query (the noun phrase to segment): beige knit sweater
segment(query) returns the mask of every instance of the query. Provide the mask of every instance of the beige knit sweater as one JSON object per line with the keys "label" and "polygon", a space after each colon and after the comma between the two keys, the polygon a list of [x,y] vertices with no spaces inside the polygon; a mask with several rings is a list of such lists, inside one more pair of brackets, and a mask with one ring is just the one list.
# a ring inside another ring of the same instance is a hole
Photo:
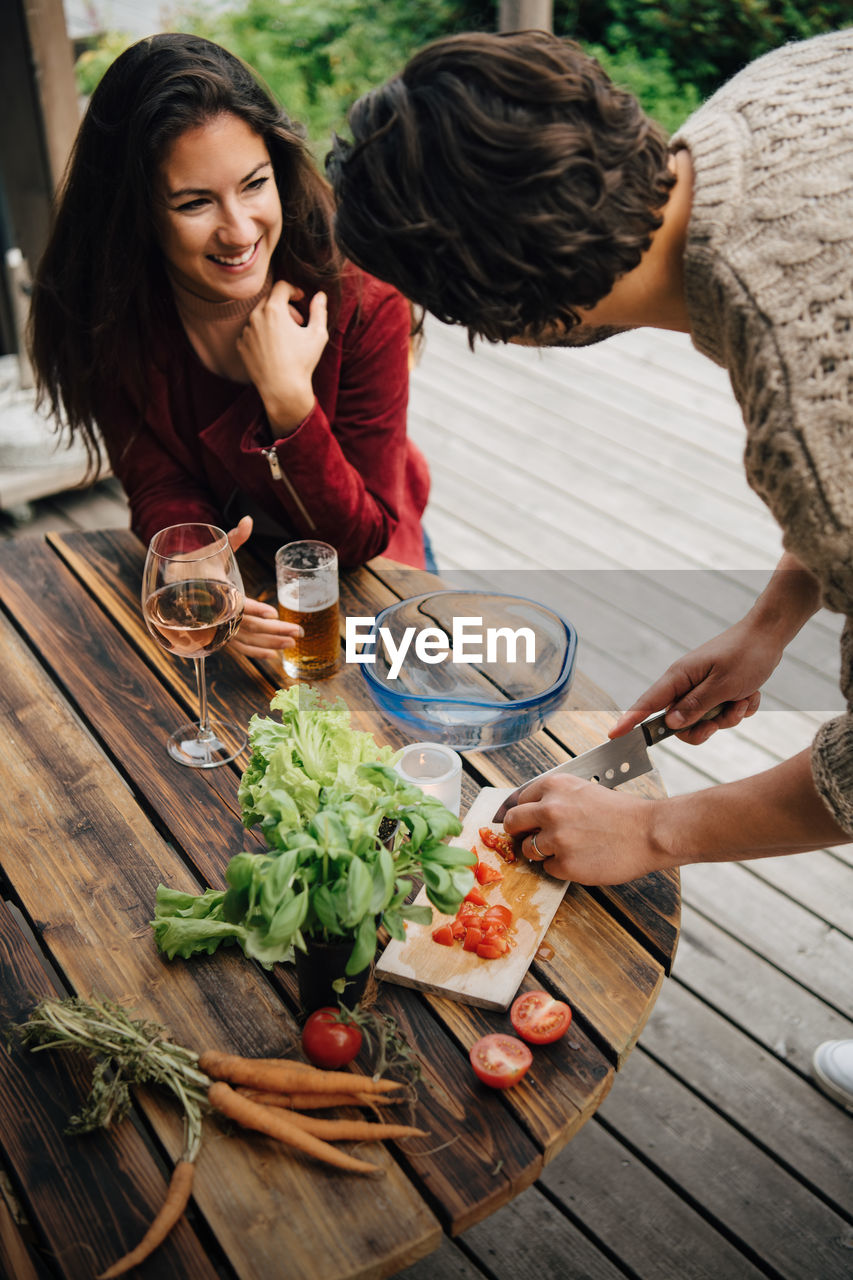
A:
{"label": "beige knit sweater", "polygon": [[675,135],[673,147],[688,147],[694,167],[694,191],[686,259],[686,286],[692,338],[698,349],[727,369],[746,424],[745,466],[750,484],[768,505],[783,530],[784,543],[818,578],[827,608],[847,615],[841,646],[841,685],[849,712],[821,726],[812,747],[812,769],[817,788],[840,825],[853,836],[853,30],[849,29],[778,49],[751,64],[708,100]]}

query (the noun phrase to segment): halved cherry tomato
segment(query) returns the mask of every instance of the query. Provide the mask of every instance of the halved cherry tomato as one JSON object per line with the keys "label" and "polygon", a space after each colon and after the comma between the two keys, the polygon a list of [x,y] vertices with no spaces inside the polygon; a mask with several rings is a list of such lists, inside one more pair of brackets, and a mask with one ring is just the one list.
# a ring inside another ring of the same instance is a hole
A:
{"label": "halved cherry tomato", "polygon": [[469,1056],[474,1072],[483,1083],[495,1088],[507,1088],[519,1082],[532,1064],[532,1053],[526,1044],[512,1036],[497,1033],[485,1036],[476,1042],[470,1051]]}
{"label": "halved cherry tomato", "polygon": [[475,869],[475,875],[477,880],[481,885],[502,880],[503,877],[500,871],[486,863],[478,862]]}
{"label": "halved cherry tomato", "polygon": [[487,902],[486,898],[477,887],[473,887],[462,901],[465,903],[470,903],[479,906],[485,906]]}
{"label": "halved cherry tomato", "polygon": [[483,937],[482,931],[478,928],[473,926],[466,929],[463,947],[464,951],[476,951]]}
{"label": "halved cherry tomato", "polygon": [[493,959],[498,958],[507,953],[509,946],[507,940],[502,938],[485,936],[476,948],[477,954],[480,958]]}
{"label": "halved cherry tomato", "polygon": [[451,924],[445,924],[435,929],[432,933],[432,937],[435,942],[445,946],[453,946],[454,939]]}
{"label": "halved cherry tomato", "polygon": [[487,827],[482,827],[478,832],[480,839],[486,847],[498,853],[506,862],[511,863],[516,861],[516,853],[514,844],[511,836],[504,832],[498,833]]}
{"label": "halved cherry tomato", "polygon": [[312,1013],[306,1022],[302,1032],[302,1046],[306,1056],[315,1066],[327,1069],[336,1069],[350,1063],[357,1055],[363,1043],[362,1032],[355,1023],[342,1021],[339,1009],[331,1007],[323,1007]]}
{"label": "halved cherry tomato", "polygon": [[529,991],[518,997],[511,1006],[510,1015],[514,1030],[526,1041],[536,1044],[549,1044],[559,1039],[566,1031],[571,1021],[572,1013],[570,1007],[564,1002],[556,1000],[545,991]]}
{"label": "halved cherry tomato", "polygon": [[489,921],[493,920],[501,922],[508,929],[513,922],[513,913],[506,905],[496,904],[487,909],[484,913],[483,917],[484,921]]}

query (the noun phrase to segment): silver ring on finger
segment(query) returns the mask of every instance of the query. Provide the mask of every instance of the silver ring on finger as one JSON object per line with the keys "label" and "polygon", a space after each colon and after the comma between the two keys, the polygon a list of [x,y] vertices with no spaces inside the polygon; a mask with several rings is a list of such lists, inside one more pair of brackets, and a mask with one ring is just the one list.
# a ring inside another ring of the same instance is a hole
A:
{"label": "silver ring on finger", "polygon": [[541,861],[545,860],[548,855],[544,854],[538,847],[536,836],[539,834],[536,831],[531,838],[532,849],[533,849],[535,856],[535,860]]}

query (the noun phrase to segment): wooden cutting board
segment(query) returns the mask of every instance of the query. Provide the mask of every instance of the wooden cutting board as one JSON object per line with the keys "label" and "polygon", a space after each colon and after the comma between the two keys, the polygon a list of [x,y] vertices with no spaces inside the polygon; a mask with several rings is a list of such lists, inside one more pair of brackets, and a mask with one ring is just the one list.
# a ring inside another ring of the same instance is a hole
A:
{"label": "wooden cutting board", "polygon": [[[503,879],[481,887],[489,905],[506,905],[513,913],[513,925],[508,936],[513,944],[506,956],[489,960],[464,951],[460,941],[449,947],[434,943],[431,931],[452,918],[433,911],[433,923],[427,927],[408,922],[406,942],[391,940],[376,965],[377,977],[492,1010],[507,1010],[570,883],[553,879],[534,863],[522,858],[509,865],[495,852],[485,848],[477,833],[482,826],[502,833],[502,823],[492,823],[492,816],[512,788],[483,788],[465,816],[462,834],[451,843],[475,849],[480,860],[500,869]],[[429,905],[423,888],[415,902]]]}

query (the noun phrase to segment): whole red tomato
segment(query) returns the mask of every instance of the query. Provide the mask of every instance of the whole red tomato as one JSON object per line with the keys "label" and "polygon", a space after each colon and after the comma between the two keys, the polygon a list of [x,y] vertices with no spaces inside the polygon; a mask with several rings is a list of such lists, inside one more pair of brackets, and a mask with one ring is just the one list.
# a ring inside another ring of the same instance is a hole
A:
{"label": "whole red tomato", "polygon": [[342,1021],[339,1009],[331,1007],[323,1007],[312,1013],[305,1023],[302,1034],[302,1048],[307,1058],[316,1066],[328,1069],[337,1069],[351,1062],[361,1049],[363,1039],[361,1031],[355,1023]]}

